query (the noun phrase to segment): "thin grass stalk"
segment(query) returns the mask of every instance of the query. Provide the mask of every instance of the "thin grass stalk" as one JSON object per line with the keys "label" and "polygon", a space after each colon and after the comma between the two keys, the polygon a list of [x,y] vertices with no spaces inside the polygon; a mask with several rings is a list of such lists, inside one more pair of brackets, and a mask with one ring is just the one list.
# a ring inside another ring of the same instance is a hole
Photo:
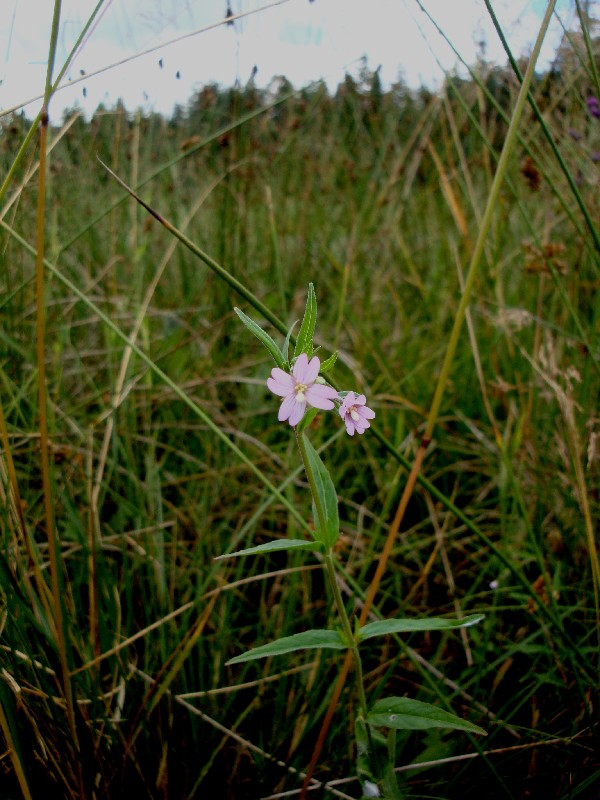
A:
{"label": "thin grass stalk", "polygon": [[[45,94],[34,98],[34,100],[44,99],[44,105],[34,120],[13,161],[0,187],[0,204],[12,180],[14,174],[30,145],[42,120],[43,116],[47,111]],[[105,0],[99,0],[78,37],[50,90],[50,96],[54,93],[88,32]],[[5,115],[14,112],[31,101],[26,102],[0,112],[0,118]]]}
{"label": "thin grass stalk", "polygon": [[[474,326],[470,309],[467,307],[465,318],[466,323],[471,346],[472,355],[479,384],[483,404],[494,435],[494,439],[499,449],[502,447],[502,437],[491,406],[486,385]],[[458,254],[456,254],[456,264],[459,283],[461,291],[464,292],[464,277],[462,271]]]}
{"label": "thin grass stalk", "polygon": [[[443,102],[453,141],[460,165],[460,171],[464,179],[473,214],[479,227],[481,223],[481,212],[477,201],[475,187],[473,183],[471,172],[464,148],[461,141],[453,109],[450,100],[447,89],[444,89]],[[489,157],[489,151],[484,146],[483,151],[484,155]]]}
{"label": "thin grass stalk", "polygon": [[[24,582],[31,600],[32,607],[38,613],[38,603],[42,606],[45,617],[45,624],[51,627],[53,623],[53,615],[51,609],[51,593],[41,571],[35,546],[25,519],[14,462],[12,456],[3,405],[0,400],[0,437],[3,446],[8,480],[6,488],[7,500],[7,507],[13,508],[16,519],[15,523],[24,545],[27,558],[27,570],[23,575]],[[37,598],[34,594],[27,572],[32,572],[37,594]]]}
{"label": "thin grass stalk", "polygon": [[[196,403],[136,344],[131,342],[126,334],[115,324],[113,320],[96,305],[70,280],[54,265],[44,258],[44,266],[56,277],[106,325],[112,330],[121,341],[130,346],[134,354],[159,377],[181,401],[193,411],[204,423],[248,468],[274,495],[294,517],[302,529],[310,534],[310,528],[302,515],[291,505],[289,501],[242,450],[226,435],[203,409]],[[5,222],[0,219],[0,226],[11,232],[12,236],[27,250],[35,257],[36,251]]]}
{"label": "thin grass stalk", "polygon": [[[436,424],[472,291],[495,210],[496,204],[512,150],[523,110],[526,103],[538,56],[557,0],[550,0],[539,31],[519,94],[488,198],[455,320],[450,336],[446,353],[437,382],[424,433],[395,516],[382,551],[375,573],[367,592],[364,605],[360,616],[359,625],[364,625],[373,604],[407,506],[411,496]],[[315,747],[299,799],[304,800],[317,762],[350,665],[349,653],[345,660]]]}
{"label": "thin grass stalk", "polygon": [[[44,276],[46,161],[47,133],[49,120],[48,109],[52,93],[51,83],[57,43],[61,6],[61,0],[55,0],[49,51],[45,93],[40,122],[40,147],[38,183],[36,273],[36,323],[39,421],[40,433],[40,455],[43,491],[44,514],[49,555],[52,594],[56,639],[60,660],[67,719],[73,746],[78,753],[79,745],[76,727],[73,694],[67,652],[66,633],[61,586],[61,568],[58,538],[55,524],[50,467],[45,360],[45,293]],[[81,764],[77,757],[76,773],[78,777],[80,796],[85,799],[85,794]]]}
{"label": "thin grass stalk", "polygon": [[334,327],[333,348],[334,351],[338,349],[342,326],[345,316],[345,310],[350,279],[350,273],[352,265],[356,243],[357,233],[357,224],[353,223],[346,252],[346,255],[343,266],[339,262],[332,253],[328,250],[328,257],[331,263],[333,263],[342,274],[342,282],[339,291],[339,296],[337,316]]}
{"label": "thin grass stalk", "polygon": [[[298,92],[289,92],[271,103],[238,118],[234,123],[223,126],[197,144],[191,147],[159,166],[148,174],[135,188],[137,191],[182,161],[223,136],[250,121],[268,112],[296,96]],[[111,203],[100,213],[88,221],[83,228],[63,244],[59,252],[58,257],[67,250],[84,235],[127,199],[127,193]],[[123,186],[130,195],[129,187],[123,183]]]}
{"label": "thin grass stalk", "polygon": [[[0,698],[0,729],[4,737],[5,743],[22,793],[25,800],[33,800],[29,787],[24,766],[21,759],[20,750],[14,741],[10,725],[3,706],[2,700]],[[0,690],[1,695],[9,690],[5,687]]]}
{"label": "thin grass stalk", "polygon": [[[504,121],[508,123],[507,116],[489,90],[483,83],[480,78],[461,56],[447,36],[419,0],[416,1],[420,9],[426,16],[463,66],[467,69],[469,75],[491,103]],[[575,188],[575,196],[583,215],[592,223],[579,192],[570,175],[568,168],[561,155],[543,117],[535,104],[534,111],[536,116],[571,189]],[[561,204],[566,214],[580,234],[584,238],[583,232],[569,207],[560,193],[556,191],[554,185],[549,182],[558,200]],[[512,67],[523,81],[520,71],[504,37],[501,28],[498,22],[497,30],[501,37]],[[465,108],[475,127],[483,138],[486,138],[482,127],[473,117],[469,110]],[[525,141],[523,142],[524,149],[534,160],[539,167],[540,165]],[[461,93],[455,90],[457,98],[463,105]],[[494,11],[488,5],[488,9],[492,15]],[[541,172],[545,175],[545,170],[542,166]],[[530,97],[530,103],[534,104],[534,100]],[[451,80],[449,85],[454,88]],[[593,236],[595,244],[597,238]],[[595,230],[593,224],[591,229]]]}
{"label": "thin grass stalk", "polygon": [[[559,150],[555,140],[548,128],[534,98],[528,92],[527,101],[528,101],[568,183],[571,191],[579,207],[597,251],[596,260],[600,259],[600,236],[577,186]],[[490,0],[484,0],[493,24],[500,39],[516,77],[523,84],[524,78],[514,57],[491,5]]]}
{"label": "thin grass stalk", "polygon": [[431,439],[437,419],[464,321],[474,284],[479,268],[485,244],[495,211],[497,201],[517,135],[518,128],[523,110],[528,99],[531,82],[535,72],[535,65],[557,0],[550,0],[535,44],[528,65],[517,100],[492,184],[465,282],[464,290],[458,307],[454,324],[450,336],[446,353],[434,394],[423,439],[428,443]]}
{"label": "thin grass stalk", "polygon": [[205,263],[221,278],[242,297],[254,306],[263,316],[269,322],[281,332],[286,333],[286,328],[283,322],[260,301],[239,281],[209,255],[187,237],[161,214],[149,205],[103,162],[98,159],[102,165],[122,187],[164,227],[174,236],[180,240],[185,246]]}
{"label": "thin grass stalk", "polygon": [[277,230],[277,226],[271,186],[268,183],[265,187],[265,198],[267,209],[271,242],[273,263],[273,267],[277,277],[277,283],[280,299],[280,306],[283,314],[287,316],[287,302],[283,269],[278,241]]}
{"label": "thin grass stalk", "polygon": [[[594,348],[563,286],[558,273],[551,259],[547,258],[546,265],[562,301],[568,311],[583,344],[589,352],[593,352]],[[533,226],[530,218],[522,207],[518,194],[508,176],[506,181],[512,192],[521,211],[524,220],[537,246],[542,247],[538,231]],[[475,128],[487,144],[491,152],[492,148],[483,130],[465,103],[460,92],[456,92],[455,96],[464,109]],[[564,199],[551,184],[552,188],[566,215],[580,236],[585,240],[585,234],[572,214]],[[504,118],[504,113],[484,86],[482,86],[497,112]],[[600,376],[600,360],[592,359],[592,366]],[[529,147],[524,145],[526,152],[533,157]],[[471,72],[471,76],[474,80],[478,80],[475,74]]]}
{"label": "thin grass stalk", "polygon": [[141,730],[140,722],[143,716],[148,717],[156,707],[160,700],[168,690],[170,685],[176,677],[204,630],[217,599],[222,590],[220,586],[210,598],[196,624],[179,643],[165,664],[141,702],[139,710],[130,727],[130,731],[126,746],[124,757],[131,756],[133,746]]}
{"label": "thin grass stalk", "polygon": [[600,98],[600,79],[592,42],[589,31],[590,16],[588,11],[584,14],[582,9],[580,0],[575,0],[575,3],[585,44],[596,94],[597,97]]}
{"label": "thin grass stalk", "polygon": [[[576,480],[578,492],[578,499],[584,522],[587,545],[591,568],[596,616],[596,627],[600,646],[600,561],[596,541],[590,506],[589,497],[581,457],[582,449],[575,419],[575,405],[573,401],[550,375],[545,372],[526,354],[527,359],[535,370],[552,389],[557,399],[568,433],[567,444]],[[545,575],[549,596],[554,603],[550,578]],[[521,498],[520,502],[524,510],[524,504]]]}

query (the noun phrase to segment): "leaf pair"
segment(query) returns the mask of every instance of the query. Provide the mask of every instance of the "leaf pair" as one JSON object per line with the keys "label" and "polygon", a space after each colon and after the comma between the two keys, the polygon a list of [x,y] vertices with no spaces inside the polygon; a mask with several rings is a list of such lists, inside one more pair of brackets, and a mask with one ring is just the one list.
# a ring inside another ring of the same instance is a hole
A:
{"label": "leaf pair", "polygon": [[[389,697],[377,701],[369,712],[367,722],[374,727],[384,727],[401,730],[423,730],[433,728],[447,728],[485,735],[485,731],[478,726],[436,706],[406,697]],[[346,641],[340,631],[332,630],[314,629],[298,633],[255,648],[228,661],[228,665],[304,650],[319,649],[346,650],[354,644]],[[385,620],[367,624],[359,629],[357,635],[358,643],[379,635],[394,633],[436,630],[447,630],[467,627],[480,622],[484,615],[472,615],[461,620],[451,620],[440,618],[422,619],[418,620],[410,619]]]}
{"label": "leaf pair", "polygon": [[[346,641],[340,632],[334,630],[312,629],[291,636],[285,637],[255,648],[228,661],[227,665],[245,662],[275,655],[311,649],[331,649],[338,650],[347,649],[353,644]],[[376,636],[400,633],[407,633],[437,630],[449,630],[468,627],[478,623],[484,618],[482,614],[468,616],[460,620],[437,618],[412,619],[406,618],[384,620],[366,624],[357,630],[356,640],[358,644]],[[315,549],[313,543],[301,542],[301,544],[310,546],[304,549]],[[292,542],[296,540],[286,540]]]}

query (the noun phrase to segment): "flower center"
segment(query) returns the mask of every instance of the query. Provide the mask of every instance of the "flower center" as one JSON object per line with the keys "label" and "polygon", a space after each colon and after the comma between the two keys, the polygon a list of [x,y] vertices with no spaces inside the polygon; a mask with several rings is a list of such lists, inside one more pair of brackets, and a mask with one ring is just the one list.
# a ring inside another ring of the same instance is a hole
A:
{"label": "flower center", "polygon": [[360,418],[355,406],[352,406],[349,413],[351,417],[355,422],[359,420],[359,418]]}
{"label": "flower center", "polygon": [[304,384],[297,384],[295,388],[296,398],[296,403],[300,403],[304,402],[305,398],[305,392],[308,386]]}

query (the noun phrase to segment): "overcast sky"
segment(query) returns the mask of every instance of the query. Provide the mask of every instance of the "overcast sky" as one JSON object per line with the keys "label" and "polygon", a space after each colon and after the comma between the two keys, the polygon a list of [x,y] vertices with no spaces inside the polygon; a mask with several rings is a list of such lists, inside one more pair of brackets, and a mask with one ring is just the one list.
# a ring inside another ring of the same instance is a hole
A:
{"label": "overcast sky", "polygon": [[[257,11],[230,24],[213,27],[226,16],[228,0],[105,0],[95,25],[65,77],[65,83],[86,77],[57,95],[50,109],[55,116],[76,104],[91,113],[101,102],[111,107],[120,96],[129,110],[139,107],[169,113],[175,103],[184,104],[201,84],[214,81],[224,85],[247,82],[256,66],[256,84],[266,86],[274,75],[284,75],[297,87],[323,77],[333,89],[347,71],[356,74],[364,55],[370,69],[381,68],[381,78],[388,84],[401,76],[410,86],[436,85],[444,75],[436,60],[451,70],[457,60],[414,0],[278,0],[229,0],[229,8],[234,15]],[[41,93],[43,89],[53,0],[0,0],[0,109],[10,108]],[[466,61],[473,62],[483,41],[487,58],[504,63],[505,59],[482,0],[422,0],[424,5]],[[514,53],[528,52],[534,42],[546,0],[492,0]],[[58,72],[98,0],[63,0],[57,64]],[[557,7],[560,20],[554,19],[540,63],[548,64],[562,35],[562,25],[574,26],[573,0],[559,0]],[[26,108],[29,115],[38,110],[39,102]],[[118,64],[96,76],[89,74],[114,64]]]}

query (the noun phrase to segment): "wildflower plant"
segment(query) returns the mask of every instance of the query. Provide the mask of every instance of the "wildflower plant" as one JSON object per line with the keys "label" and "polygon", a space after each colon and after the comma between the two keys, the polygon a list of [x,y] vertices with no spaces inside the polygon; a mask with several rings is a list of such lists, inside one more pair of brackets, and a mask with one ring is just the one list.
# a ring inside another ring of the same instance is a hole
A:
{"label": "wildflower plant", "polygon": [[349,435],[364,434],[376,413],[366,405],[366,395],[335,389],[326,379],[337,359],[337,352],[322,362],[314,345],[317,310],[316,296],[312,282],[309,286],[306,307],[293,352],[290,356],[293,326],[281,347],[256,323],[239,309],[234,309],[239,318],[267,349],[276,363],[266,385],[281,400],[277,419],[294,428],[300,454],[311,491],[314,523],[313,540],[295,539],[277,540],[218,557],[225,558],[258,555],[276,551],[300,549],[313,552],[322,562],[338,620],[336,629],[309,629],[256,647],[229,660],[228,665],[310,649],[325,649],[350,652],[353,660],[358,711],[354,724],[358,776],[362,784],[363,797],[380,797],[396,800],[403,796],[395,776],[395,738],[397,730],[424,730],[432,728],[445,728],[486,735],[483,729],[437,706],[406,697],[385,697],[369,704],[364,687],[361,648],[371,647],[373,638],[387,635],[462,628],[482,621],[482,615],[473,615],[457,620],[443,618],[413,619],[400,618],[374,621],[361,626],[350,618],[343,600],[337,577],[340,564],[334,549],[340,533],[337,493],[328,470],[306,434],[317,413],[337,410]]}

